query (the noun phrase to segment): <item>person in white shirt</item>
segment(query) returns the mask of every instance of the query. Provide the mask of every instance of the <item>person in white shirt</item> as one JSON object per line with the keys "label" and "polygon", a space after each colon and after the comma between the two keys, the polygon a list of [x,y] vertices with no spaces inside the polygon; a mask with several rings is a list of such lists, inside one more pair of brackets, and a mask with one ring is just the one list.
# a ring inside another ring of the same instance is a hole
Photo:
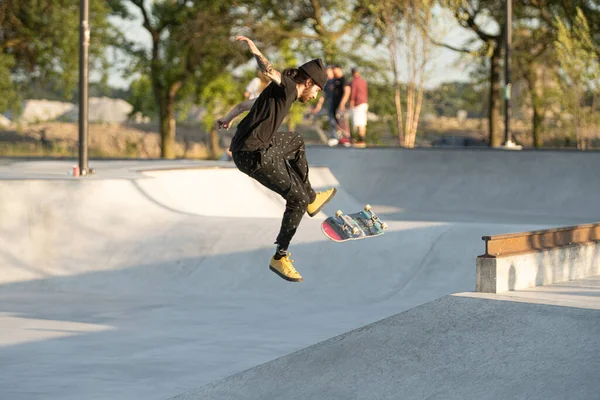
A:
{"label": "person in white shirt", "polygon": [[245,88],[244,97],[247,99],[252,99],[257,98],[264,89],[270,82],[259,69],[256,77],[253,78]]}

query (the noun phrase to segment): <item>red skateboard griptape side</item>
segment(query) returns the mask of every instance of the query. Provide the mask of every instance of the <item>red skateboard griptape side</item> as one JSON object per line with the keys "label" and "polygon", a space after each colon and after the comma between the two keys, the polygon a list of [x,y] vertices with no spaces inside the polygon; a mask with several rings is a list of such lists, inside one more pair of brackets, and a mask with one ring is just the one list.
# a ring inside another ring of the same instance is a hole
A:
{"label": "red skateboard griptape side", "polygon": [[332,240],[337,241],[344,241],[344,240],[337,232],[333,227],[326,222],[323,222],[321,225],[322,230],[325,234],[327,236]]}

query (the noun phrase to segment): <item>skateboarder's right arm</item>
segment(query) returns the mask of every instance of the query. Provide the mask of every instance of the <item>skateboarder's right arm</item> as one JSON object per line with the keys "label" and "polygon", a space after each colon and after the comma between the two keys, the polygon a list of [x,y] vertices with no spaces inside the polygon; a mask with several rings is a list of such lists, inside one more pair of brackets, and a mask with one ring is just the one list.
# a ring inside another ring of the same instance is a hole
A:
{"label": "skateboarder's right arm", "polygon": [[228,115],[224,117],[217,120],[214,127],[218,130],[223,128],[228,130],[231,125],[231,121],[241,114],[245,112],[250,110],[256,100],[256,98],[252,99],[248,99],[238,104],[230,111]]}
{"label": "skateboarder's right arm", "polygon": [[316,114],[320,112],[322,108],[323,104],[325,100],[325,95],[321,96],[320,97],[318,103],[312,111],[313,114]]}

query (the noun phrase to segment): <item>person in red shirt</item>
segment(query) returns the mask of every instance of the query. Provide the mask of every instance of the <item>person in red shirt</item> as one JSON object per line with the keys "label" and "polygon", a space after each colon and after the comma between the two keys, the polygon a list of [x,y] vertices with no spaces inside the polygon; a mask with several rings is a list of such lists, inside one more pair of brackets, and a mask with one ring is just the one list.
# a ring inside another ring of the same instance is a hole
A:
{"label": "person in red shirt", "polygon": [[[365,143],[367,121],[368,107],[368,84],[361,76],[358,68],[355,67],[351,69],[353,79],[350,85],[350,92],[348,96],[350,101],[350,109],[352,114],[353,126],[357,129],[359,138],[354,144],[355,147],[366,147],[366,141]],[[342,100],[343,105],[347,99]]]}

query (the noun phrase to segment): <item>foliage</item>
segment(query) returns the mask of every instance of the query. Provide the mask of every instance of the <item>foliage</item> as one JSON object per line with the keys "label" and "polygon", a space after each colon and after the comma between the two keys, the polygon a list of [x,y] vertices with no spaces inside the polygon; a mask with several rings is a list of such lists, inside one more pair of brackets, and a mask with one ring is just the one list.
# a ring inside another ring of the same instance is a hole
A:
{"label": "foliage", "polygon": [[18,113],[20,110],[18,106],[19,104],[19,97],[17,91],[14,89],[11,78],[10,71],[13,67],[15,62],[13,55],[3,54],[0,53],[0,93],[3,93],[0,97],[0,111],[8,110],[14,113]]}
{"label": "foliage", "polygon": [[155,98],[153,95],[151,79],[146,75],[142,75],[138,78],[130,83],[128,102],[133,106],[132,113],[140,112],[144,115],[155,119],[158,115],[158,109]]}
{"label": "foliage", "polygon": [[[9,92],[6,83],[7,70],[10,75],[11,89],[10,97],[15,98],[16,93],[33,81],[52,82],[54,91],[62,94],[64,99],[70,99],[71,92],[74,88],[78,78],[79,22],[79,4],[70,0],[4,0],[0,5],[0,54],[3,60],[0,65],[0,73],[3,77],[4,94]],[[89,22],[93,30],[89,50],[91,65],[98,70],[102,69],[106,46],[117,41],[118,34],[111,26],[107,19],[110,10],[104,2],[91,1],[90,5]],[[6,59],[12,59],[9,65]]]}
{"label": "foliage", "polygon": [[249,30],[248,34],[255,36],[257,43],[267,49],[272,47],[279,48],[287,40],[287,45],[295,52],[309,58],[322,57],[327,64],[339,63],[343,65],[349,60],[356,62],[363,59],[354,51],[361,39],[358,29],[364,10],[359,1],[349,2],[341,0],[253,0],[248,5],[248,11],[245,25]]}
{"label": "foliage", "polygon": [[586,135],[590,125],[600,123],[600,119],[595,103],[590,107],[586,107],[584,102],[586,92],[593,93],[596,98],[600,93],[600,62],[595,54],[591,32],[586,18],[581,9],[577,9],[577,15],[572,26],[560,18],[556,18],[557,38],[555,45],[557,56],[561,67],[559,71],[561,86],[564,94],[563,103],[570,114],[574,116],[574,124],[575,134],[578,138]]}
{"label": "foliage", "polygon": [[[239,17],[239,5],[216,0],[176,1],[157,1],[150,6],[143,0],[129,0],[142,14],[144,27],[152,37],[152,46],[149,51],[129,43],[126,48],[130,55],[134,57],[137,70],[150,78],[153,95],[160,118],[161,144],[161,155],[166,158],[175,158],[175,125],[176,103],[184,99],[189,99],[195,91],[200,91],[228,67],[242,61],[242,54],[231,40],[233,27]],[[121,10],[123,16],[128,17],[126,11]]]}
{"label": "foliage", "polygon": [[[502,106],[503,57],[505,0],[444,0],[436,3],[453,13],[457,22],[469,34],[463,43],[446,43],[426,22],[429,14],[421,12],[423,5],[431,5],[431,0],[238,0],[226,2],[218,0],[107,0],[90,2],[91,47],[91,70],[100,75],[100,81],[90,84],[90,96],[124,97],[133,104],[135,111],[160,118],[164,156],[174,157],[176,115],[183,116],[190,107],[197,104],[208,110],[202,127],[210,131],[214,119],[240,100],[248,77],[236,78],[230,74],[236,67],[253,59],[246,48],[232,40],[235,34],[246,34],[252,37],[278,70],[296,65],[315,57],[322,57],[326,63],[340,63],[345,69],[357,65],[369,83],[370,111],[387,118],[399,114],[402,121],[385,120],[406,131],[410,108],[414,118],[419,96],[424,95],[422,110],[442,116],[455,116],[458,110],[467,110],[470,116],[488,115],[490,134],[499,129]],[[546,116],[561,112],[574,131],[582,131],[599,117],[600,8],[588,0],[513,0],[513,24],[512,81],[526,86],[512,102],[515,109],[521,105],[534,114],[531,120],[535,145],[541,145],[543,129],[555,123]],[[21,98],[76,100],[78,74],[79,2],[70,0],[0,0],[0,111],[18,108]],[[471,66],[470,82],[449,82],[427,91],[409,84],[426,67],[414,62],[413,77],[402,83],[399,77],[410,69],[402,63],[410,52],[410,40],[425,32],[436,43],[468,55]],[[106,50],[108,46],[126,52],[129,64],[123,75],[137,76],[126,93],[108,87]],[[149,49],[126,41],[108,19],[110,14],[125,18],[142,17],[142,24],[153,40]],[[301,119],[306,106],[294,104],[286,121],[291,130]],[[409,17],[419,29],[407,30],[406,22]],[[405,95],[412,90],[412,101]]]}
{"label": "foliage", "polygon": [[236,81],[230,73],[225,73],[218,76],[209,83],[203,87],[199,97],[200,104],[206,108],[207,113],[202,123],[203,128],[207,131],[212,130],[216,121],[220,116],[224,115],[234,106],[243,100],[243,91],[244,85],[242,82]]}
{"label": "foliage", "polygon": [[436,115],[441,116],[446,116],[455,117],[460,109],[467,111],[469,117],[481,117],[482,112],[481,107],[481,99],[485,94],[480,87],[469,82],[449,82],[441,84],[438,88],[429,91],[426,96],[426,100],[431,106]]}
{"label": "foliage", "polygon": [[555,47],[561,68],[560,75],[566,85],[582,90],[587,90],[591,92],[596,92],[600,91],[600,60],[595,56],[592,34],[586,18],[581,9],[578,9],[576,18],[572,27],[567,26],[564,20],[556,17],[557,37]]}

